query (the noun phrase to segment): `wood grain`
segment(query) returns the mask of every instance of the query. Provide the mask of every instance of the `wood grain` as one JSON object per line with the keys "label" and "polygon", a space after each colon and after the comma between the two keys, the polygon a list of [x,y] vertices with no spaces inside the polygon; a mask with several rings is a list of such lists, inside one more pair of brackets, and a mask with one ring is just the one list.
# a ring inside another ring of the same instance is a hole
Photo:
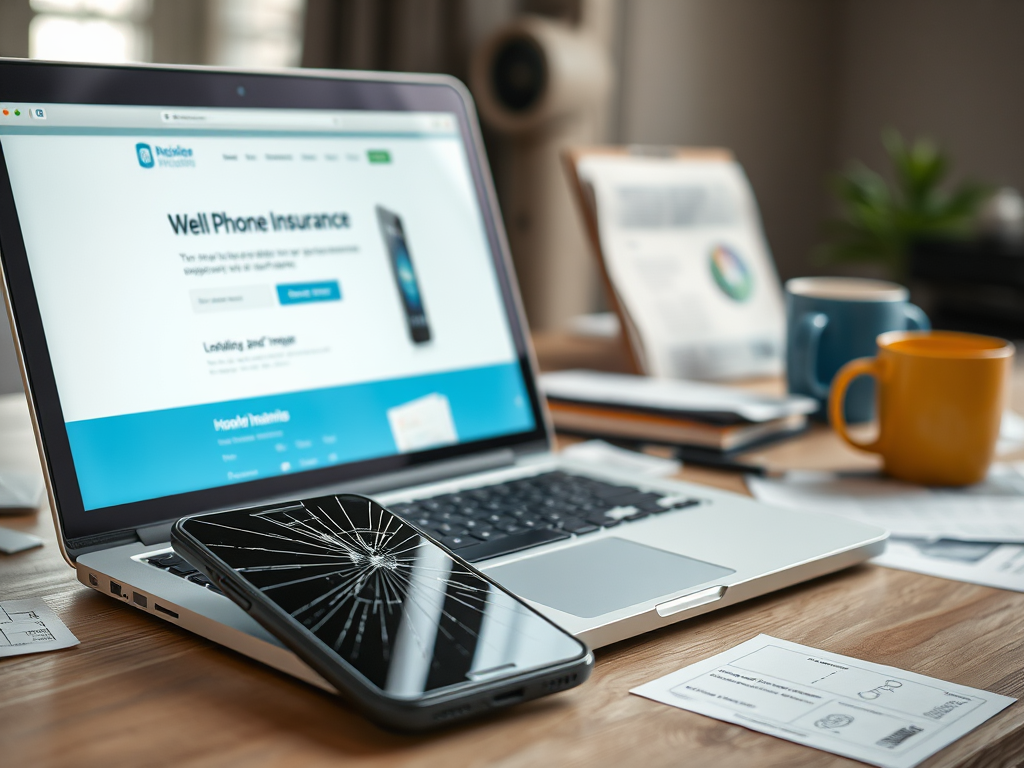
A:
{"label": "wood grain", "polygon": [[[851,569],[599,650],[593,679],[580,688],[506,711],[500,716],[424,737],[397,736],[374,727],[331,696],[82,587],[60,557],[48,514],[1,519],[0,523],[44,536],[45,548],[0,558],[0,599],[43,596],[82,642],[70,650],[0,660],[0,765],[7,766],[390,766],[691,766],[856,766],[855,762],[629,695],[629,688],[722,651],[761,633],[1019,698],[1024,695],[1024,595],[867,565]],[[1024,706],[1018,703],[924,764],[928,766],[1012,766],[1024,762]],[[826,429],[785,447],[785,460],[796,465],[851,461]],[[31,466],[34,454],[24,429],[23,403],[0,402],[1,456],[16,455]],[[687,468],[684,478],[742,492],[742,480],[734,474]]]}

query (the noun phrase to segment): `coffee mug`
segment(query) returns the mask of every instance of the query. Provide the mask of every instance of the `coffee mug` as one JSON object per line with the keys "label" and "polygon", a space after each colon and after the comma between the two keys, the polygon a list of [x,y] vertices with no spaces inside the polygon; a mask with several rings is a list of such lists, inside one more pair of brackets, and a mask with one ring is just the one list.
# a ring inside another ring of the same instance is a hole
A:
{"label": "coffee mug", "polygon": [[[938,330],[934,332],[889,332],[877,337],[878,357],[853,360],[841,368],[833,381],[828,412],[834,429],[848,444],[860,450],[881,454],[887,475],[919,484],[949,486],[974,484],[984,479],[993,458],[1002,416],[1007,401],[1014,348],[1012,343],[998,338]],[[858,376],[873,376],[878,383],[878,437],[871,443],[860,443],[850,437],[842,406],[850,383]]]}
{"label": "coffee mug", "polygon": [[[876,336],[887,331],[915,329],[928,331],[930,324],[924,312],[915,305],[908,303],[908,289],[895,283],[879,280],[837,277],[803,277],[789,280],[786,284],[787,328],[787,380],[790,393],[807,395],[819,401],[819,417],[825,419],[830,383],[841,366],[853,359],[874,354]],[[845,419],[852,423],[867,421],[872,418],[874,407],[874,388],[869,380],[855,382],[846,401]]]}

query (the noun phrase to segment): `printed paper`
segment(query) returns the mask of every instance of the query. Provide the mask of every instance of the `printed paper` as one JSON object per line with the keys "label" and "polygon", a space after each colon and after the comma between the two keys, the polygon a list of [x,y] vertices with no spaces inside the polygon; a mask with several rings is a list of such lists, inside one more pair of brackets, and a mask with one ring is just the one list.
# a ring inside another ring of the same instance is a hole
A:
{"label": "printed paper", "polygon": [[1024,592],[1024,545],[942,539],[936,541],[890,538],[885,552],[871,561],[877,564],[887,567],[917,572],[938,577],[1010,590]]}
{"label": "printed paper", "polygon": [[80,642],[46,604],[42,599],[35,598],[0,602],[0,657],[19,655],[61,649],[76,645]]}
{"label": "printed paper", "polygon": [[734,648],[634,689],[630,693],[802,744],[886,768],[911,768],[1008,707],[1015,699],[897,669],[811,648],[762,634]]}
{"label": "printed paper", "polygon": [[808,511],[836,514],[888,529],[896,537],[934,539],[946,538],[973,541],[1024,542],[1024,462],[995,464],[986,480],[976,485],[962,488],[933,488],[911,484],[875,475],[801,471],[786,473],[784,478],[747,477],[747,486],[757,499],[771,505]]}

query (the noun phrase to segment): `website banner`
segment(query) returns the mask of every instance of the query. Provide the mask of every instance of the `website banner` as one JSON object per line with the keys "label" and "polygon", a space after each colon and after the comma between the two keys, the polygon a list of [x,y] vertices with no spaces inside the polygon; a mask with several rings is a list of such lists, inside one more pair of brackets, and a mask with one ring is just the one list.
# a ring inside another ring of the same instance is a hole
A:
{"label": "website banner", "polygon": [[86,510],[413,451],[482,439],[530,429],[534,423],[517,365],[503,365],[258,398],[74,422],[67,425]]}

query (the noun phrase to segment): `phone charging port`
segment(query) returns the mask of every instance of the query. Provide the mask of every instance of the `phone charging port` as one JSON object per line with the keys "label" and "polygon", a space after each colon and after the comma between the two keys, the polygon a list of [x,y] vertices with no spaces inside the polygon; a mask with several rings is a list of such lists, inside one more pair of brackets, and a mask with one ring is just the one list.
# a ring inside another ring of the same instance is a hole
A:
{"label": "phone charging port", "polygon": [[491,706],[505,706],[517,703],[521,701],[525,698],[525,689],[521,688],[503,692],[496,695],[491,699]]}

